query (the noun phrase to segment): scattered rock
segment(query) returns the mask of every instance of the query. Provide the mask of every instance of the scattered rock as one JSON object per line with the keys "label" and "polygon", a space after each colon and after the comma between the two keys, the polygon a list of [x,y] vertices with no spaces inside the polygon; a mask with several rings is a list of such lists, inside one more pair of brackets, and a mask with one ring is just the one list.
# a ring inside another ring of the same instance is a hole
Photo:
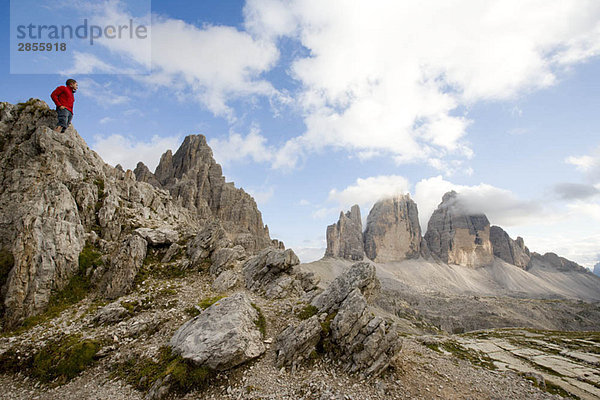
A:
{"label": "scattered rock", "polygon": [[120,301],[116,301],[105,306],[100,308],[96,313],[93,319],[93,322],[101,325],[106,324],[110,324],[118,322],[122,320],[129,314],[128,310],[123,307]]}

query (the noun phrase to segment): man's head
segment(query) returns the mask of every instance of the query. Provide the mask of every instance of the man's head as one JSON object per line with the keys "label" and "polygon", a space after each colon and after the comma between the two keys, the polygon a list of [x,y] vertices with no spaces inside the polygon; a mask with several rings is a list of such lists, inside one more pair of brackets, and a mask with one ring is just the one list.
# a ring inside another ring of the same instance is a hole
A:
{"label": "man's head", "polygon": [[66,82],[66,86],[71,88],[73,92],[77,92],[76,91],[78,87],[77,81],[73,79],[68,79]]}

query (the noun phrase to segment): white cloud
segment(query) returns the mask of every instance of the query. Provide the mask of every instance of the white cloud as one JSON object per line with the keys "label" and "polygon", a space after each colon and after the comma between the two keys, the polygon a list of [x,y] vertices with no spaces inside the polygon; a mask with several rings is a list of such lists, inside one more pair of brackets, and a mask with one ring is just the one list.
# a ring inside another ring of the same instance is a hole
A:
{"label": "white cloud", "polygon": [[426,230],[428,221],[433,212],[441,202],[443,194],[452,190],[460,194],[461,201],[471,213],[485,213],[492,224],[509,227],[540,219],[542,217],[546,218],[546,212],[537,201],[519,199],[516,195],[509,191],[486,184],[481,184],[472,186],[458,185],[445,180],[440,176],[421,180],[415,186],[414,199],[418,206],[420,223],[424,232]]}
{"label": "white cloud", "polygon": [[600,183],[600,145],[588,155],[574,156],[567,157],[564,162],[575,166],[578,171],[584,172],[589,180],[594,183]]}
{"label": "white cloud", "polygon": [[271,160],[273,156],[273,150],[266,146],[267,139],[261,135],[259,130],[254,127],[250,131],[245,137],[237,133],[230,133],[227,139],[213,139],[208,142],[213,151],[216,161],[224,165],[232,162],[246,159],[250,159],[256,162],[266,162]]}
{"label": "white cloud", "polygon": [[332,189],[329,193],[328,200],[337,202],[340,208],[346,209],[355,204],[359,204],[363,209],[362,213],[365,213],[364,208],[369,207],[380,199],[402,194],[409,192],[409,181],[404,177],[396,175],[389,175],[387,176],[379,176],[364,178],[358,178],[355,184],[351,185],[340,191],[336,189]]}
{"label": "white cloud", "polygon": [[93,99],[95,102],[104,107],[129,103],[131,100],[129,96],[118,91],[122,90],[114,85],[113,81],[111,81],[101,84],[90,78],[86,78],[78,80],[78,92],[82,95]]}
{"label": "white cloud", "polygon": [[[227,117],[231,120],[235,119],[232,108],[227,104],[230,100],[255,96],[276,96],[280,95],[267,80],[262,78],[261,74],[271,69],[279,58],[279,51],[273,42],[254,38],[246,32],[240,31],[233,27],[206,25],[199,27],[181,20],[154,15],[150,31],[152,62],[152,74],[148,76],[131,76],[156,90],[162,90],[166,85],[171,91],[179,92],[179,98],[187,101],[191,98],[199,102],[216,115]],[[141,64],[146,63],[148,52],[134,41],[104,39],[98,43]],[[130,15],[120,9],[118,2],[112,2],[102,9],[102,13],[95,16],[95,21],[116,24],[122,21],[128,22]]]}
{"label": "white cloud", "polygon": [[306,132],[281,150],[285,155],[277,158],[277,165],[291,167],[300,159],[303,151],[311,151],[326,147],[342,148],[358,154],[389,154],[399,162],[420,162],[432,158],[468,158],[471,151],[464,140],[470,120],[459,112],[460,108],[484,100],[506,100],[525,92],[550,86],[558,82],[560,70],[600,54],[600,3],[592,0],[557,1],[525,0],[487,1],[482,0],[401,2],[380,1],[339,3],[304,0],[287,1],[267,0],[250,0],[245,7],[246,28],[259,37],[274,40],[279,36],[288,36],[298,40],[308,51],[291,62],[291,75],[302,85],[297,104],[303,109]]}
{"label": "white cloud", "polygon": [[85,53],[78,51],[74,51],[73,54],[74,65],[69,69],[62,71],[63,75],[87,74],[100,73],[107,73],[111,74],[117,71],[115,67],[101,60],[93,54],[89,53]]}
{"label": "white cloud", "polygon": [[148,142],[138,141],[132,138],[117,134],[113,134],[105,137],[98,135],[94,136],[94,142],[91,147],[101,156],[104,161],[113,166],[120,164],[126,169],[134,169],[140,160],[152,171],[156,168],[162,154],[168,149],[174,149],[178,148],[181,142],[181,138],[175,136],[165,137],[153,136]]}
{"label": "white cloud", "polygon": [[100,119],[99,123],[101,124],[105,124],[115,121],[115,119],[111,117],[105,117],[101,119]]}

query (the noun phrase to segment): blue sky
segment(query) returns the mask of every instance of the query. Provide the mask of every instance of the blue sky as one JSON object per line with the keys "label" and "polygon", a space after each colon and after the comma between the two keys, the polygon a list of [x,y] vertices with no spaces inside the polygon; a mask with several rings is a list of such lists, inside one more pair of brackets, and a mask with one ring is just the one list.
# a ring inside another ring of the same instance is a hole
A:
{"label": "blue sky", "polygon": [[[131,168],[141,159],[153,170],[166,148],[176,149],[186,135],[201,133],[207,137],[228,180],[254,195],[272,236],[282,240],[306,261],[318,258],[324,253],[326,225],[336,222],[339,212],[358,202],[364,219],[376,199],[408,191],[418,204],[423,232],[429,216],[445,191],[456,189],[475,212],[485,212],[492,223],[503,227],[512,237],[521,236],[532,251],[552,251],[590,267],[600,260],[600,97],[600,4],[594,0],[552,1],[406,1],[338,2],[259,0],[239,1],[152,1],[152,41],[134,43],[100,39],[94,46],[72,45],[78,51],[48,65],[47,71],[63,71],[59,74],[10,74],[10,3],[4,0],[0,12],[0,51],[7,56],[0,59],[0,101],[19,102],[35,96],[51,103],[49,93],[70,75],[78,80],[74,124],[80,135],[109,163]],[[86,2],[31,1],[28,18],[54,18],[45,5],[60,13],[65,4],[74,25],[83,17],[105,24],[128,20],[144,21],[146,8],[115,1],[94,2],[96,9],[85,8]],[[144,63],[143,45],[151,43],[151,74],[119,74]]]}

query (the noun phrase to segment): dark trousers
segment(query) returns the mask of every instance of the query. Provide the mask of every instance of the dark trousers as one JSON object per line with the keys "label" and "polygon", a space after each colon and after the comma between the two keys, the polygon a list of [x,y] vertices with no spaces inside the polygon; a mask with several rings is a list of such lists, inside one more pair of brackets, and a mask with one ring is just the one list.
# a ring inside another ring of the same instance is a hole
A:
{"label": "dark trousers", "polygon": [[57,108],[58,120],[58,126],[60,126],[63,128],[62,131],[63,133],[65,131],[71,122],[73,115],[68,109],[64,108]]}

